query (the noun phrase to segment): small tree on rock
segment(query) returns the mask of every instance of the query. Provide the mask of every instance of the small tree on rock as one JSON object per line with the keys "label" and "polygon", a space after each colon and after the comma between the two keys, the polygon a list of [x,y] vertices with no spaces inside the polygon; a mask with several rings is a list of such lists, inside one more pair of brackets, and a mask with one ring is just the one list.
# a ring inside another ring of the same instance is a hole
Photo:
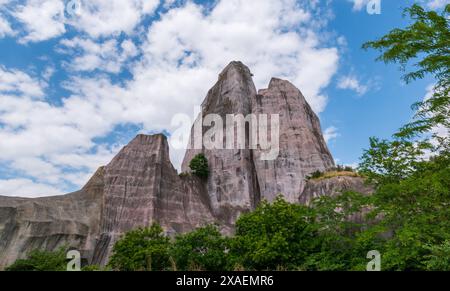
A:
{"label": "small tree on rock", "polygon": [[191,161],[189,165],[190,169],[192,170],[193,174],[201,178],[205,179],[208,177],[209,173],[208,161],[204,154],[197,154]]}

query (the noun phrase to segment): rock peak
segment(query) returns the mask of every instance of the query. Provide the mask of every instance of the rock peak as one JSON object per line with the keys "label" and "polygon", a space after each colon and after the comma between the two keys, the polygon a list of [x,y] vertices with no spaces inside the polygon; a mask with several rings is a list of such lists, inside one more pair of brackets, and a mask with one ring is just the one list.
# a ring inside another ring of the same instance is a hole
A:
{"label": "rock peak", "polygon": [[156,142],[163,143],[167,143],[167,137],[163,134],[159,133],[161,134],[148,135],[144,134],[139,134],[128,144],[131,145],[139,145],[152,144]]}
{"label": "rock peak", "polygon": [[[219,80],[225,77],[235,76],[239,76],[243,78],[251,78],[252,74],[250,70],[246,65],[239,61],[232,61],[225,67],[219,75]],[[236,72],[240,72],[237,75]]]}

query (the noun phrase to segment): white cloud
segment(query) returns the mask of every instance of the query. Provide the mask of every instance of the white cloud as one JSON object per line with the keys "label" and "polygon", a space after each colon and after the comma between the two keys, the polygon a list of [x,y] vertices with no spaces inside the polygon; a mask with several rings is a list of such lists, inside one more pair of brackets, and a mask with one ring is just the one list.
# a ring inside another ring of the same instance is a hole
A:
{"label": "white cloud", "polygon": [[136,26],[142,19],[146,15],[152,14],[159,5],[159,0],[98,0],[94,1],[88,0],[81,0],[81,10],[78,17],[69,20],[68,22],[76,28],[88,34],[92,37],[106,36],[123,32],[128,34],[132,32]]}
{"label": "white cloud", "polygon": [[62,47],[59,52],[75,55],[69,63],[69,67],[73,70],[78,71],[92,71],[97,69],[112,73],[119,73],[121,70],[123,65],[128,59],[137,55],[138,51],[132,40],[124,40],[118,47],[118,43],[114,38],[103,42],[97,42],[91,39],[76,37],[72,39],[63,39],[60,43]]}
{"label": "white cloud", "polygon": [[347,76],[341,77],[338,81],[337,87],[340,89],[352,90],[356,92],[359,95],[363,95],[368,91],[369,87],[368,85],[361,84],[357,77],[353,75],[349,75]]}
{"label": "white cloud", "polygon": [[[79,10],[74,13],[70,13],[66,6],[69,2],[61,0],[27,0],[24,4],[16,6],[11,14],[23,25],[20,41],[23,43],[44,41],[56,37],[63,35],[67,29],[66,25],[70,25],[81,32],[95,38],[119,35],[121,33],[130,34],[145,16],[152,14],[159,5],[159,0],[130,0],[126,1],[120,0],[79,0]],[[0,36],[12,33],[10,27],[6,21],[0,18]],[[9,3],[4,1],[3,5],[14,6]]]}
{"label": "white cloud", "polygon": [[9,5],[10,0],[0,0],[0,39],[7,36],[11,36],[15,35],[15,33],[12,28],[10,23],[9,22],[5,17],[7,11],[5,11],[7,6],[8,3]]}
{"label": "white cloud", "polygon": [[333,126],[326,128],[325,131],[323,133],[324,138],[326,142],[327,143],[332,140],[338,138],[340,135],[337,128]]}
{"label": "white cloud", "polygon": [[450,4],[450,0],[428,0],[427,3],[427,7],[431,9],[439,9],[443,8],[447,5]]}
{"label": "white cloud", "polygon": [[11,93],[15,93],[26,96],[31,97],[35,97],[39,98],[44,96],[44,89],[46,85],[44,82],[36,80],[27,74],[21,71],[17,70],[9,70],[4,67],[0,66],[0,94]]}
{"label": "white cloud", "polygon": [[[437,137],[450,137],[450,133],[448,129],[443,125],[438,125],[440,126],[436,126],[431,130],[431,134],[433,134]],[[435,84],[429,84],[426,89],[426,93],[423,99],[425,101],[426,101],[433,97],[435,89]],[[436,140],[432,140],[433,143],[436,143]]]}
{"label": "white cloud", "polygon": [[65,33],[64,18],[64,2],[60,0],[28,0],[26,4],[17,7],[13,14],[25,27],[26,35],[21,38],[21,42],[36,42],[46,40],[60,35]]}
{"label": "white cloud", "polygon": [[7,196],[30,197],[59,195],[62,194],[59,189],[45,184],[33,182],[32,180],[19,178],[20,179],[14,179],[0,180],[0,195]]}
{"label": "white cloud", "polygon": [[0,38],[2,38],[9,35],[14,35],[14,32],[9,23],[6,19],[2,18],[2,16],[0,13]]}

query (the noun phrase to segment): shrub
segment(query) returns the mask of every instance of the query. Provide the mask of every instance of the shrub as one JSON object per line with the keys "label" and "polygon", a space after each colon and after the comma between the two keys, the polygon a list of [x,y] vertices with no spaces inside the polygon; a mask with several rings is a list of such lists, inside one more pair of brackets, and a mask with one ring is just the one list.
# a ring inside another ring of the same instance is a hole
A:
{"label": "shrub", "polygon": [[201,178],[205,179],[208,177],[209,173],[208,161],[204,154],[197,154],[191,161],[189,165],[190,169],[192,170],[193,174]]}
{"label": "shrub", "polygon": [[67,267],[66,252],[66,247],[61,247],[60,249],[54,252],[49,251],[35,250],[29,253],[26,259],[20,259],[15,262],[4,270],[9,271],[65,271]]}
{"label": "shrub", "polygon": [[306,180],[316,179],[320,178],[325,174],[321,172],[322,171],[317,170],[315,171],[306,177]]}
{"label": "shrub", "polygon": [[307,254],[314,251],[316,247],[316,243],[315,236],[316,232],[315,225],[311,219],[312,215],[310,209],[305,206],[295,204],[291,204],[278,197],[273,204],[264,201],[259,205],[255,211],[247,214],[241,215],[236,224],[236,234],[231,244],[231,253],[234,266],[242,266],[247,269],[256,270],[298,269],[296,267],[302,265]]}
{"label": "shrub", "polygon": [[210,225],[191,232],[177,236],[171,250],[171,255],[175,261],[178,270],[193,270],[222,271],[226,269],[228,256],[227,251],[228,243],[228,239],[223,237],[215,226]]}
{"label": "shrub", "polygon": [[128,232],[121,239],[115,243],[109,264],[114,270],[129,271],[140,271],[149,270],[147,271],[165,270],[169,269],[170,264],[169,255],[170,240],[163,233],[163,229],[158,224],[154,224],[149,228],[142,228]]}

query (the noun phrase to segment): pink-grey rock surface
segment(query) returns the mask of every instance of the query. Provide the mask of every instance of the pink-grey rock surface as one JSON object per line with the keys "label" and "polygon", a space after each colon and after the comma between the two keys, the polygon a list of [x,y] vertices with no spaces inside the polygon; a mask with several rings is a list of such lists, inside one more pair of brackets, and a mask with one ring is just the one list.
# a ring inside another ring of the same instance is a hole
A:
{"label": "pink-grey rock surface", "polygon": [[323,137],[319,119],[308,104],[300,91],[292,83],[274,77],[270,82],[268,89],[260,90],[253,103],[253,113],[260,114],[279,114],[280,126],[279,133],[279,156],[274,160],[265,161],[261,159],[261,151],[254,151],[253,155],[261,196],[271,202],[279,194],[283,195],[288,202],[297,202],[305,186],[305,177],[316,170],[324,171],[334,167],[334,160],[328,149]]}
{"label": "pink-grey rock surface", "polygon": [[[207,190],[214,215],[227,224],[233,224],[239,215],[254,208],[260,199],[259,191],[255,174],[252,153],[250,149],[229,149],[213,150],[204,148],[200,150],[196,149],[188,150],[182,164],[182,171],[189,172],[189,163],[196,154],[202,151],[209,161],[210,174],[207,183]],[[204,118],[209,114],[218,114],[225,122],[227,114],[241,114],[245,116],[252,112],[251,100],[256,97],[256,89],[249,69],[240,62],[232,62],[222,71],[217,82],[209,91],[202,105],[202,114]],[[211,128],[203,127],[203,134]],[[225,148],[226,142],[226,136],[222,147]],[[191,136],[191,142],[193,147],[193,137]],[[224,133],[226,125],[224,121]]]}
{"label": "pink-grey rock surface", "polygon": [[160,223],[168,233],[177,233],[189,231],[206,224],[214,222],[202,184],[194,180],[181,179],[172,165],[169,158],[169,149],[166,137],[162,135],[139,135],[121,150],[115,158],[105,167],[104,182],[103,205],[100,226],[99,238],[94,251],[93,264],[104,264],[109,256],[113,245],[125,232],[136,228],[149,226],[154,222]]}
{"label": "pink-grey rock surface", "polygon": [[66,245],[79,250],[84,258],[89,259],[95,246],[100,225],[103,191],[103,168],[100,168],[85,186],[80,191],[62,196],[49,197],[33,199],[8,197],[0,196],[0,270],[12,263],[18,258],[22,258],[34,249],[54,250]]}
{"label": "pink-grey rock surface", "polygon": [[354,191],[363,194],[368,195],[374,192],[374,187],[366,183],[365,179],[361,177],[357,177],[342,175],[338,176],[326,178],[312,179],[306,182],[304,190],[300,196],[298,202],[304,205],[310,205],[313,200],[320,197],[325,196],[335,197],[343,192],[348,191]]}

